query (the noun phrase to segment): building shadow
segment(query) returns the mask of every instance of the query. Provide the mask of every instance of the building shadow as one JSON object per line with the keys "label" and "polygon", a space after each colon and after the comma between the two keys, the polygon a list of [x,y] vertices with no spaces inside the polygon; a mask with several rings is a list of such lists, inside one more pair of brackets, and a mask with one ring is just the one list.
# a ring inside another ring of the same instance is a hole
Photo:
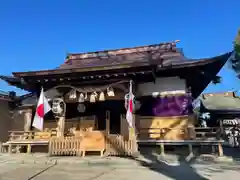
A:
{"label": "building shadow", "polygon": [[240,162],[240,147],[229,147],[225,146],[224,149],[224,155],[233,159],[233,161],[238,162]]}
{"label": "building shadow", "polygon": [[161,161],[161,157],[156,154],[155,154],[149,152],[145,153],[141,153],[141,155],[143,158],[136,159],[136,162],[137,160],[139,164],[150,169],[151,170],[166,176],[167,177],[176,180],[185,180],[189,179],[198,180],[208,180],[208,178],[206,178],[201,175],[191,166],[194,161],[195,161],[197,157],[194,157],[189,161],[186,160],[186,156],[180,155],[178,157],[178,164],[176,165],[177,164],[172,165],[166,162],[164,162],[164,158],[163,157]]}

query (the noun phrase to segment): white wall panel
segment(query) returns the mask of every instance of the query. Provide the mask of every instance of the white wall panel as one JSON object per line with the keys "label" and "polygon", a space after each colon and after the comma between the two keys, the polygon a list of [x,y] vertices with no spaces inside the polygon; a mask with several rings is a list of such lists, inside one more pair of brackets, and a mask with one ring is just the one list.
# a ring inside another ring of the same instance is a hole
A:
{"label": "white wall panel", "polygon": [[179,77],[170,77],[166,78],[157,78],[156,80],[156,84],[155,84],[152,82],[145,83],[139,84],[138,89],[137,91],[138,95],[144,96],[148,96],[153,94],[155,92],[159,92],[159,93],[167,91],[185,91],[186,89],[186,83],[184,79],[180,79]]}

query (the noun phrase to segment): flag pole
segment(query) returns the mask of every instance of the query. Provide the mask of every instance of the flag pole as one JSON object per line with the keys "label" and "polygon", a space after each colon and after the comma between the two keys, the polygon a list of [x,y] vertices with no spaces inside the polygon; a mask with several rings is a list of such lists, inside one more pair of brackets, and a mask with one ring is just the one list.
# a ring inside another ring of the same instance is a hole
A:
{"label": "flag pole", "polygon": [[41,88],[41,92],[39,98],[38,96],[38,100],[35,114],[32,124],[33,127],[41,131],[43,131],[44,123],[44,118],[45,114],[47,114],[51,109],[50,105],[49,104],[47,99],[44,94],[43,88]]}
{"label": "flag pole", "polygon": [[[130,139],[132,142],[133,147],[132,151],[133,155],[138,152],[137,138],[136,134],[135,119],[135,112],[134,114],[132,110],[132,119],[131,126],[129,126],[129,135]],[[133,94],[133,82],[134,81],[130,80],[129,96],[129,98],[133,98],[131,100],[133,104],[134,95]]]}

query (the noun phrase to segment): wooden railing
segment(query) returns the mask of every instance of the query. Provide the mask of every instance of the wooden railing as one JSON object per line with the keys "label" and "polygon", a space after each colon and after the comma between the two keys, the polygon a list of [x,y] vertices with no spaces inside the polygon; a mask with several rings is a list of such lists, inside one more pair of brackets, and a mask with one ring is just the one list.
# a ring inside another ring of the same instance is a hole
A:
{"label": "wooden railing", "polygon": [[126,155],[124,156],[129,156],[134,155],[132,154],[136,152],[136,142],[133,140],[126,140],[120,135],[108,135],[106,138],[106,154],[112,156],[121,156]]}
{"label": "wooden railing", "polygon": [[49,154],[53,156],[57,155],[78,155],[85,156],[86,152],[92,151],[96,152],[100,152],[100,154],[102,157],[105,149],[105,132],[103,131],[94,131],[86,132],[88,131],[83,132],[83,131],[78,135],[80,136],[73,136],[61,138],[51,138],[49,144]]}
{"label": "wooden railing", "polygon": [[51,130],[42,132],[26,131],[9,131],[9,141],[30,140],[47,140],[51,138],[52,137],[56,136],[56,131],[54,130]]}
{"label": "wooden railing", "polygon": [[129,156],[133,155],[134,152],[136,152],[136,144],[137,143],[132,140],[124,140],[123,136],[117,135],[105,135],[104,137],[104,141],[100,140],[99,138],[95,138],[95,140],[82,137],[77,137],[71,136],[73,137],[57,138],[51,138],[49,142],[49,155],[52,156],[60,156],[64,155],[77,156],[85,156],[85,152],[90,151],[96,151],[100,152],[101,157],[102,156],[104,151],[105,151],[105,155],[110,156]]}
{"label": "wooden railing", "polygon": [[33,139],[33,136],[34,132],[30,131],[27,132],[23,131],[9,131],[9,141],[22,140],[29,139]]}
{"label": "wooden railing", "polygon": [[[181,140],[200,139],[204,139],[213,138],[220,139],[222,136],[223,135],[220,127],[216,127],[206,128],[198,127],[196,128],[193,127],[189,128],[142,128],[138,130],[138,139],[145,139],[145,140],[149,139],[168,140]],[[171,134],[171,135],[168,134],[172,133]]]}
{"label": "wooden railing", "polygon": [[191,129],[192,130],[185,128],[140,128],[138,132],[138,139],[161,139],[174,140],[178,140],[191,139],[195,138],[195,131]]}
{"label": "wooden railing", "polygon": [[197,127],[193,130],[195,130],[196,138],[199,139],[213,138],[220,139],[223,137],[223,132],[221,128],[219,127]]}
{"label": "wooden railing", "polygon": [[72,137],[66,137],[64,138],[51,138],[49,142],[49,151],[48,151],[50,156],[57,156],[70,155],[74,156],[76,155],[80,155],[81,153],[81,140],[80,138]]}

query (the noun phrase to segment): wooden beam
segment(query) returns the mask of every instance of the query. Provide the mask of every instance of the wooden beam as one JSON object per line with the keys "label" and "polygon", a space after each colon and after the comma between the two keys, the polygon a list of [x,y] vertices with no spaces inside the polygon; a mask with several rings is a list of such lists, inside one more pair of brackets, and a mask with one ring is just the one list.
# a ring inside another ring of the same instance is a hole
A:
{"label": "wooden beam", "polygon": [[129,78],[129,79],[135,76],[143,76],[144,73],[145,77],[147,74],[151,74],[152,72],[151,68],[150,70],[146,70],[137,72],[120,72],[106,73],[88,74],[90,75],[84,74],[77,74],[53,76],[52,75],[48,76],[38,76],[30,77],[26,80],[30,83],[36,83],[38,82],[42,84],[49,83],[62,83],[71,81],[73,82],[84,83],[85,81],[89,82],[90,81],[105,81],[110,80],[125,79]]}
{"label": "wooden beam", "polygon": [[29,77],[40,76],[59,75],[65,74],[80,73],[85,73],[90,74],[88,73],[104,72],[120,70],[121,71],[124,69],[128,69],[128,71],[131,69],[147,68],[149,65],[149,63],[147,62],[138,62],[136,63],[129,63],[113,65],[112,64],[108,65],[93,67],[80,68],[64,69],[65,68],[60,69],[46,70],[38,71],[20,72],[14,72],[13,75],[17,77]]}

